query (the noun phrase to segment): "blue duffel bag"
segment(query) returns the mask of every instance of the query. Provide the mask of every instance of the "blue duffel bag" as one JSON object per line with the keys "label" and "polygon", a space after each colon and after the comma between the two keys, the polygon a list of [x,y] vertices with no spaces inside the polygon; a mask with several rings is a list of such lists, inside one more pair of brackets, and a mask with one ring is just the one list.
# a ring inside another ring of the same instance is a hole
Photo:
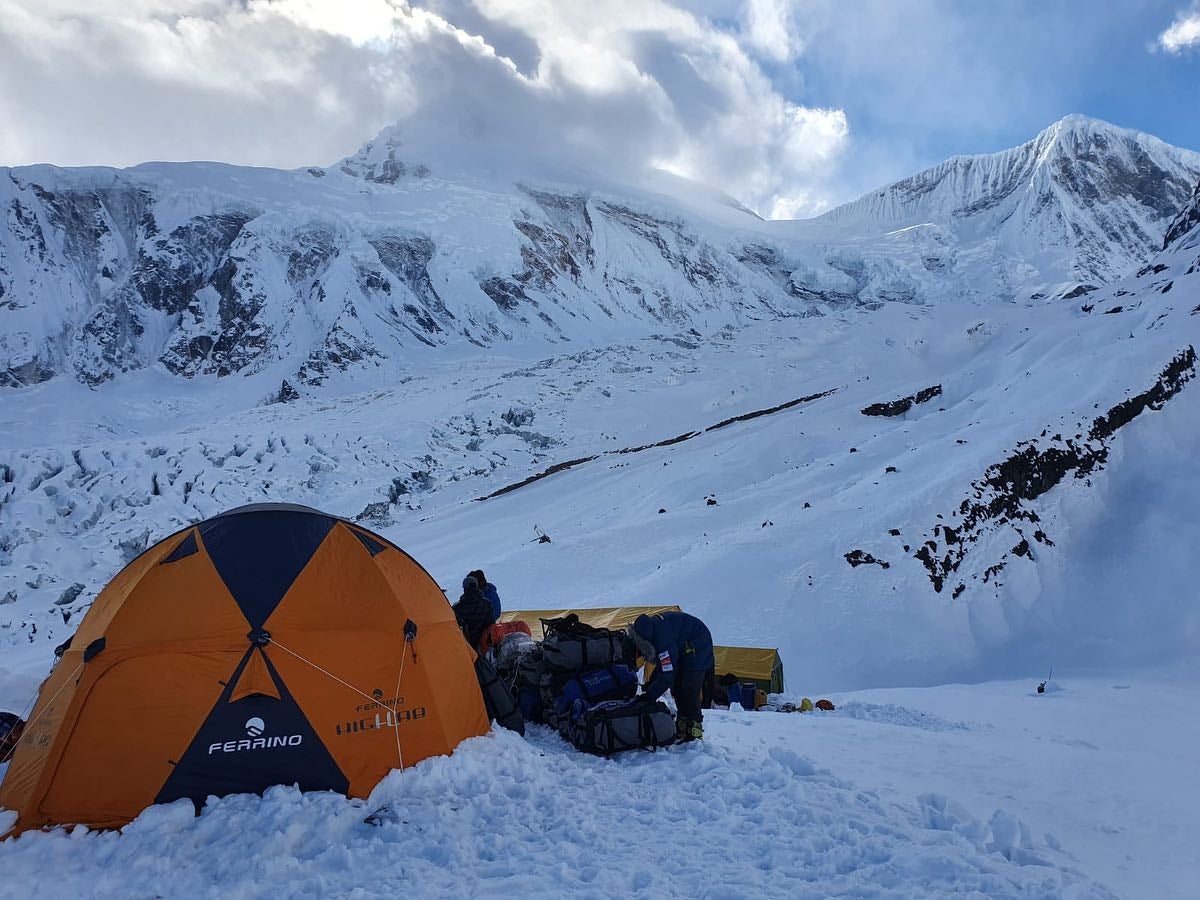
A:
{"label": "blue duffel bag", "polygon": [[554,710],[559,717],[566,717],[578,701],[582,701],[584,708],[606,701],[630,699],[635,695],[638,685],[636,673],[629,666],[614,664],[585,671],[565,681],[554,698]]}

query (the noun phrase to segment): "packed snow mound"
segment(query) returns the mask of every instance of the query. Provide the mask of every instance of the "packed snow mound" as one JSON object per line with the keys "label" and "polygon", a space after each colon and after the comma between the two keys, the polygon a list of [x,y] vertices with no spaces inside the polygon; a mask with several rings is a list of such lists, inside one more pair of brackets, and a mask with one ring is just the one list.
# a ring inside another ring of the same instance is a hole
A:
{"label": "packed snow mound", "polygon": [[[1162,234],[1185,203],[1200,174],[1200,154],[1173,147],[1149,135],[1074,114],[1054,124],[1028,143],[1000,153],[957,157],[822,215],[811,223],[861,235],[913,229],[927,237],[930,264],[946,268],[967,267],[973,271],[970,281],[986,283],[989,271],[1001,289],[1017,300],[1051,298],[1082,289],[1089,290],[1120,277],[1162,246]],[[950,259],[949,247],[967,259]]]}
{"label": "packed snow mound", "polygon": [[[100,898],[137,894],[200,897],[268,893],[279,896],[317,895],[392,896],[401,883],[423,896],[456,897],[498,893],[540,896],[553,894],[757,897],[902,896],[919,886],[923,896],[1116,896],[1079,872],[1066,851],[1048,844],[1012,816],[998,811],[986,822],[943,796],[887,800],[837,776],[788,746],[772,725],[797,736],[812,728],[800,716],[712,717],[714,738],[706,742],[603,760],[581,756],[548,729],[535,726],[526,740],[502,731],[466,742],[451,757],[433,758],[385,778],[367,802],[279,787],[260,797],[240,795],[211,800],[197,818],[189,801],[151,808],[119,833],[29,833],[0,847],[6,885],[29,885],[53,869],[61,891]],[[747,724],[766,727],[767,745]]]}

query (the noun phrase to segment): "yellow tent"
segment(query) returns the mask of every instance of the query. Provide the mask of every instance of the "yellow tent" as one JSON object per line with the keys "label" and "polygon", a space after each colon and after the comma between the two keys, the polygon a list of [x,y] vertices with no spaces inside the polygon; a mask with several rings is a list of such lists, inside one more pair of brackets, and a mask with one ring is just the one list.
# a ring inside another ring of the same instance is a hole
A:
{"label": "yellow tent", "polygon": [[506,611],[502,613],[500,621],[505,623],[517,620],[526,622],[537,638],[540,634],[542,619],[560,618],[574,612],[583,623],[599,628],[619,629],[631,625],[641,614],[651,615],[659,613],[682,611],[678,605],[664,605],[662,606],[628,606],[620,607]]}
{"label": "yellow tent", "polygon": [[718,678],[727,673],[732,673],[742,681],[754,682],[761,689],[771,693],[781,693],[784,688],[783,665],[777,649],[715,646],[715,671]]}
{"label": "yellow tent", "polygon": [[[784,688],[783,667],[777,649],[716,646],[714,650],[716,661],[715,670],[717,677],[732,672],[742,681],[751,681],[770,693],[782,692]],[[542,635],[541,620],[561,617],[571,613],[577,614],[581,622],[597,627],[616,629],[631,625],[639,616],[682,610],[678,605],[632,606],[595,608],[506,611],[501,616],[501,622],[520,620],[526,622],[537,637]]]}

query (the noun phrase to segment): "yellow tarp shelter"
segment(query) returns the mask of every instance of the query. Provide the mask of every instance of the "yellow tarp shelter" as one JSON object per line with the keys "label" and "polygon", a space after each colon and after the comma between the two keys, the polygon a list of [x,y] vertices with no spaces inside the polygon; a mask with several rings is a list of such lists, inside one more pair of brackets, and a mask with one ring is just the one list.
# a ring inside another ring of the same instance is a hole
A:
{"label": "yellow tarp shelter", "polygon": [[[714,650],[716,661],[715,670],[717,677],[732,672],[742,681],[754,682],[762,689],[770,693],[781,693],[784,688],[783,665],[777,649],[715,646]],[[631,625],[639,616],[683,610],[677,605],[657,606],[628,606],[618,607],[505,611],[501,616],[501,622],[526,621],[535,637],[542,637],[541,620],[561,617],[571,613],[577,614],[581,622],[597,627],[616,629]]]}
{"label": "yellow tarp shelter", "polygon": [[719,646],[715,646],[715,671],[718,678],[727,673],[732,673],[738,677],[740,681],[754,682],[759,688],[770,693],[781,693],[784,689],[784,679],[782,662],[777,649]]}
{"label": "yellow tarp shelter", "polygon": [[593,608],[504,611],[499,620],[504,623],[516,620],[525,621],[538,639],[542,637],[541,628],[541,619],[560,618],[574,612],[583,623],[599,628],[619,629],[630,625],[641,615],[652,615],[657,613],[682,611],[678,605],[665,605],[661,606],[633,606]]}

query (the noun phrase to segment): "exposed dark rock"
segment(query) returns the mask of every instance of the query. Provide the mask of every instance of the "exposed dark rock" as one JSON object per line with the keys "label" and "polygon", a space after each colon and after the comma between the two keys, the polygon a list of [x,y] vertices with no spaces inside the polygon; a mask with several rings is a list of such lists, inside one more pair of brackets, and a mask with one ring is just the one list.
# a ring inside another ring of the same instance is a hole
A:
{"label": "exposed dark rock", "polygon": [[390,502],[380,501],[367,505],[354,519],[358,522],[362,522],[378,528],[388,527],[393,524]]}
{"label": "exposed dark rock", "polygon": [[169,235],[157,238],[139,251],[129,282],[130,288],[152,308],[170,314],[182,313],[195,303],[195,294],[213,279],[226,255],[243,228],[253,218],[250,213],[230,211],[223,213],[196,217],[173,230]]}
{"label": "exposed dark rock", "polygon": [[412,296],[412,302],[401,303],[399,312],[393,304],[390,310],[395,319],[423,342],[428,344],[455,326],[455,316],[447,308],[432,282],[428,269],[436,248],[431,239],[423,235],[390,234],[370,241],[382,264]]}
{"label": "exposed dark rock", "polygon": [[687,230],[682,221],[661,219],[627,207],[609,203],[599,203],[598,210],[615,223],[621,225],[653,245],[664,259],[683,274],[692,285],[699,287],[703,285],[711,287],[724,282],[724,274],[712,248],[700,242],[697,236]]}
{"label": "exposed dark rock", "polygon": [[296,372],[297,379],[307,385],[320,385],[334,372],[344,371],[354,365],[377,359],[382,355],[367,339],[359,335],[354,308],[347,304],[341,317],[327,333],[321,345],[312,351]]}
{"label": "exposed dark rock", "polygon": [[871,404],[861,410],[862,415],[892,417],[902,415],[908,412],[914,405],[926,402],[942,394],[942,386],[938,384],[921,390],[914,394],[896,400]]}
{"label": "exposed dark rock", "polygon": [[283,403],[291,402],[300,399],[300,394],[288,380],[284,379],[281,384],[281,386],[276,398],[276,402]]}
{"label": "exposed dark rock", "polygon": [[500,309],[506,311],[516,310],[523,303],[531,302],[521,283],[513,279],[499,276],[493,276],[480,281],[480,287],[495,304]]}
{"label": "exposed dark rock", "polygon": [[1080,284],[1069,292],[1062,295],[1061,299],[1066,300],[1076,299],[1098,290],[1097,285],[1085,284]]}
{"label": "exposed dark rock", "polygon": [[513,428],[520,428],[531,423],[535,416],[533,410],[523,407],[519,409],[511,407],[501,414],[501,419]]}
{"label": "exposed dark rock", "polygon": [[[833,389],[828,391],[800,398],[769,408],[755,411],[726,419],[701,431],[691,431],[663,440],[643,445],[608,451],[556,464],[519,482],[504,487],[487,495],[475,499],[482,501],[508,493],[562,471],[594,460],[603,456],[632,454],[654,449],[672,446],[692,439],[702,434],[723,428],[736,423],[783,411],[804,402],[828,396],[837,390]],[[712,499],[709,505],[716,505],[716,501]],[[804,507],[809,508],[810,504],[805,502]]]}
{"label": "exposed dark rock", "polygon": [[747,421],[763,416],[774,414],[804,403],[829,396],[836,392],[836,388],[798,398],[775,406],[728,418],[705,429],[706,433],[724,428],[735,423]]}
{"label": "exposed dark rock", "polygon": [[843,555],[851,567],[856,567],[866,564],[875,564],[880,566],[884,569],[890,568],[890,563],[876,558],[872,555],[860,549],[857,549]]}
{"label": "exposed dark rock", "polygon": [[[1085,440],[1054,435],[1051,446],[1042,446],[1037,439],[1020,443],[1011,457],[989,467],[981,478],[972,483],[970,494],[959,506],[960,523],[956,531],[939,524],[932,531],[944,535],[947,545],[945,553],[939,553],[936,542],[928,541],[913,555],[925,565],[934,590],[940,592],[948,574],[956,571],[989,524],[1001,525],[1018,521],[1039,522],[1039,516],[1027,504],[1053,489],[1069,475],[1082,479],[1103,468],[1108,459],[1108,444],[1119,429],[1148,409],[1159,409],[1174,396],[1195,376],[1196,356],[1194,348],[1190,346],[1169,362],[1149,389],[1123,401],[1092,421]],[[1032,556],[1027,539],[1022,536],[1021,542],[1011,551],[1015,554]],[[1040,528],[1034,538],[1052,547],[1050,540]]]}
{"label": "exposed dark rock", "polygon": [[74,583],[62,592],[54,604],[58,606],[65,606],[74,602],[85,589],[85,585],[81,583]]}

